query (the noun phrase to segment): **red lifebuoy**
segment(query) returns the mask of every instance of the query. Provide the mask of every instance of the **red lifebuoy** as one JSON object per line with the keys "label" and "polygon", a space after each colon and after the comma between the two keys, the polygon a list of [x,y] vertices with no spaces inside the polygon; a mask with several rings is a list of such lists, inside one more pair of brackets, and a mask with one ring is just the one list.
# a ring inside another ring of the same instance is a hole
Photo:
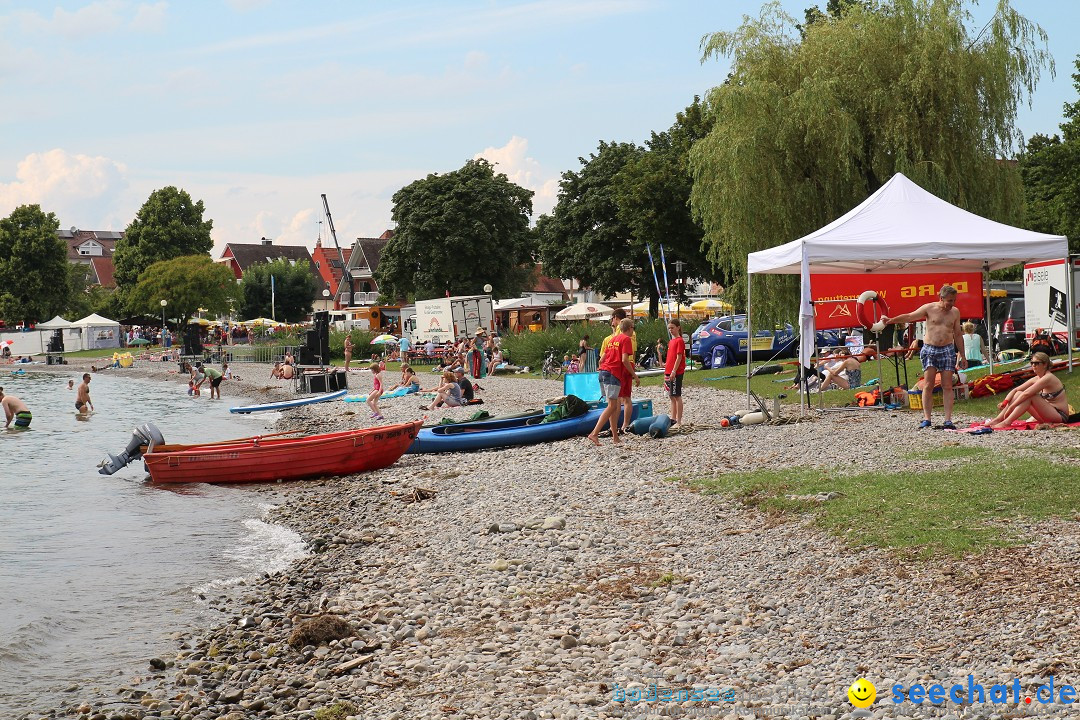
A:
{"label": "red lifebuoy", "polygon": [[873,290],[867,290],[860,294],[856,302],[855,309],[856,318],[863,328],[869,329],[882,317],[888,315],[889,309],[884,299],[880,294]]}

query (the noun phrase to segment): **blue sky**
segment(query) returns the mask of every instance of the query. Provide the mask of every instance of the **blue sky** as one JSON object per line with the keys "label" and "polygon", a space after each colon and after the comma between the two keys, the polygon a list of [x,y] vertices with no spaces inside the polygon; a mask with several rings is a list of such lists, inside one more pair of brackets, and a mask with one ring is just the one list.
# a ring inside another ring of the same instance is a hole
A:
{"label": "blue sky", "polygon": [[[651,131],[669,128],[677,112],[725,78],[727,61],[700,62],[699,41],[706,32],[735,29],[744,14],[758,14],[761,3],[742,1],[595,0],[415,2],[227,0],[52,2],[0,1],[0,215],[28,202],[56,213],[63,227],[122,230],[153,189],[177,184],[205,203],[218,251],[225,242],[255,242],[263,235],[283,244],[315,245],[322,213],[319,193],[327,193],[340,240],[376,235],[391,226],[391,197],[397,189],[432,172],[448,172],[481,155],[516,182],[535,191],[536,214],[553,207],[560,173],[574,168],[603,140],[645,142]],[[1058,77],[1044,75],[1030,109],[1022,108],[1018,123],[1025,134],[1057,132],[1064,102],[1077,99],[1070,75],[1080,46],[1077,4],[1036,0],[1014,0],[1014,6],[1048,31]],[[782,6],[799,19],[811,0],[783,0]],[[986,0],[973,10],[980,21],[990,16],[994,4]]]}

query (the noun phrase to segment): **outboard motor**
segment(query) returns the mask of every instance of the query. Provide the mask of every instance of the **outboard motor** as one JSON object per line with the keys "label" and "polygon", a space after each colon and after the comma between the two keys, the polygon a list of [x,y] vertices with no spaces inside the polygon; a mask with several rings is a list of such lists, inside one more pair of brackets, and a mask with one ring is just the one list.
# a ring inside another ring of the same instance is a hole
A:
{"label": "outboard motor", "polygon": [[111,475],[141,457],[146,452],[151,452],[154,447],[166,444],[158,428],[150,422],[133,429],[133,435],[125,450],[118,455],[108,454],[108,459],[103,460],[99,468],[99,473],[105,475]]}

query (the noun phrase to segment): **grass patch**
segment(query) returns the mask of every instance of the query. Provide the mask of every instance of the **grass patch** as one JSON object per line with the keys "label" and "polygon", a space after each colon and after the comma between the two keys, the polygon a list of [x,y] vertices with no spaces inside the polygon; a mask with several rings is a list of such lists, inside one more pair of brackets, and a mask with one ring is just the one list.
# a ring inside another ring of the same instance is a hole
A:
{"label": "grass patch", "polygon": [[344,701],[339,701],[330,706],[320,708],[314,713],[315,720],[343,720],[347,717],[358,713],[359,709],[351,703]]}
{"label": "grass patch", "polygon": [[933,461],[944,461],[977,457],[983,456],[987,457],[991,454],[983,448],[962,446],[945,446],[943,447],[930,449],[917,458]]}
{"label": "grass patch", "polygon": [[[1003,458],[979,451],[971,454],[967,448],[942,448],[935,460],[982,456],[983,462],[934,472],[883,472],[848,474],[809,469],[726,474],[693,483],[708,493],[729,494],[746,504],[772,514],[811,513],[817,525],[855,545],[879,547],[922,558],[944,555],[955,556],[1024,542],[1011,523],[1016,520],[1071,516],[1080,509],[1080,484],[1075,483],[1075,467],[1039,459]],[[836,491],[841,496],[825,503],[789,498]]]}

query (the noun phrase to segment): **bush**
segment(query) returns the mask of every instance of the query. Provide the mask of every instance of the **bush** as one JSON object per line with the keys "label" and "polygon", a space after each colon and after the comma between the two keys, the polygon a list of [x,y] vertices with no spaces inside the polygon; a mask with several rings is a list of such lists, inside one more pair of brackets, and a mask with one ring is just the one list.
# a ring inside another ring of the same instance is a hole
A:
{"label": "bush", "polygon": [[[589,346],[599,348],[604,338],[611,333],[609,326],[603,322],[579,322],[568,326],[554,325],[543,331],[524,331],[504,336],[501,345],[509,355],[509,360],[518,366],[528,366],[535,369],[540,367],[549,348],[555,348],[557,358],[561,365],[563,355],[576,355],[581,338],[586,334],[590,335]],[[652,345],[662,338],[666,347],[668,337],[665,320],[661,319],[639,320],[635,325],[639,353],[648,345]],[[687,329],[691,323],[683,321],[683,332],[691,332],[693,328]]]}
{"label": "bush", "polygon": [[356,359],[369,357],[374,351],[384,355],[391,349],[388,345],[375,347],[370,345],[371,341],[376,337],[377,333],[354,328],[349,333],[332,329],[329,336],[329,342],[331,359],[344,359],[344,342],[347,334],[351,335],[353,347],[353,358]]}

